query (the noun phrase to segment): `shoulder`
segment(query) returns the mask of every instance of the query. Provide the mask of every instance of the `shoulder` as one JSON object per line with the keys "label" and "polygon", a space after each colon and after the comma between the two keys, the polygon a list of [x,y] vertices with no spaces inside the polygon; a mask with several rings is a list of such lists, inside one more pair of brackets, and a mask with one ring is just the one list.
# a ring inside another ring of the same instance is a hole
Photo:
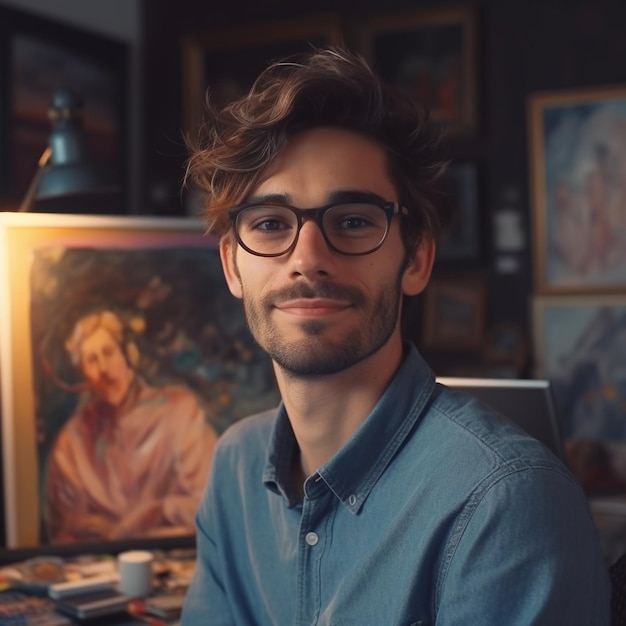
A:
{"label": "shoulder", "polygon": [[219,493],[225,492],[229,503],[233,505],[233,496],[232,485],[236,482],[238,491],[249,489],[256,495],[260,493],[258,489],[267,459],[268,449],[276,417],[276,410],[271,410],[244,418],[234,423],[219,437],[213,456],[209,491],[214,493],[214,498]]}
{"label": "shoulder", "polygon": [[88,404],[76,410],[64,423],[59,429],[55,436],[55,446],[65,445],[69,445],[77,440],[82,441],[88,432],[88,426],[90,415],[89,408],[91,408],[91,403]]}
{"label": "shoulder", "polygon": [[272,409],[249,416],[234,423],[221,435],[218,445],[219,454],[224,455],[235,455],[241,450],[249,451],[255,449],[260,449],[265,453],[276,419],[277,413],[277,409]]}
{"label": "shoulder", "polygon": [[470,507],[477,506],[484,498],[488,500],[496,494],[508,501],[512,509],[542,500],[547,504],[553,498],[568,497],[586,508],[586,498],[579,484],[565,465],[544,445],[524,432],[520,427],[468,394],[437,386],[411,445],[428,450],[421,457],[427,456],[429,465],[437,464],[439,480],[447,481],[450,495],[455,494],[459,501]]}
{"label": "shoulder", "polygon": [[179,384],[168,384],[160,386],[154,386],[143,382],[140,394],[139,405],[167,408],[175,405],[181,416],[197,411],[200,406],[199,398],[191,389]]}
{"label": "shoulder", "polygon": [[512,545],[511,562],[534,562],[558,569],[566,561],[574,567],[584,565],[602,571],[598,538],[584,491],[566,466],[542,444],[522,431],[518,426],[467,394],[441,387],[437,389],[422,425],[427,438],[421,445],[434,447],[440,464],[436,477],[455,507],[443,573],[478,557],[502,566]]}
{"label": "shoulder", "polygon": [[[441,446],[453,445],[457,447],[459,454],[472,458],[479,467],[492,469],[496,467],[509,468],[552,468],[570,478],[569,472],[557,457],[540,442],[529,435],[519,426],[487,405],[466,393],[439,385],[435,391],[425,424],[427,430],[435,441],[441,440]],[[434,431],[439,431],[440,437],[434,436]]]}
{"label": "shoulder", "polygon": [[428,441],[423,444],[435,447],[439,455],[447,460],[440,473],[448,483],[451,494],[455,494],[464,513],[459,520],[460,527],[480,520],[477,525],[497,523],[498,527],[518,528],[526,522],[529,531],[533,524],[543,528],[543,537],[555,537],[546,529],[551,528],[557,534],[562,534],[566,525],[572,530],[566,534],[571,539],[574,529],[586,528],[589,537],[592,524],[586,497],[581,487],[569,470],[557,457],[540,442],[526,434],[521,428],[476,399],[464,393],[443,387],[436,392],[425,422]]}

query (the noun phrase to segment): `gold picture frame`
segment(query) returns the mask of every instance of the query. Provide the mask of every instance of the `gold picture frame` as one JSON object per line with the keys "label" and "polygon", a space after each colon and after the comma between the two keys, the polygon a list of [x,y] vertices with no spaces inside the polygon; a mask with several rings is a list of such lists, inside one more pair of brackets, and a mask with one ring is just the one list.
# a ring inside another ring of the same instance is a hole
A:
{"label": "gold picture frame", "polygon": [[546,295],[623,292],[626,283],[626,86],[603,87],[533,93],[528,98],[529,158],[535,292]]}

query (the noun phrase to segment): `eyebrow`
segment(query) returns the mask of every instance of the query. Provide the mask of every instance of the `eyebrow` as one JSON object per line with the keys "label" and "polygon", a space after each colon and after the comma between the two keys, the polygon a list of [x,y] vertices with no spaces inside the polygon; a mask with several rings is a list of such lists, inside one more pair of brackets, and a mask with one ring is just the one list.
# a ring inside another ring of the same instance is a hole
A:
{"label": "eyebrow", "polygon": [[[325,204],[359,202],[366,202],[370,201],[377,202],[386,202],[387,200],[378,194],[368,191],[352,189],[336,190],[330,193]],[[293,201],[291,194],[281,193],[270,193],[250,197],[245,203],[245,205],[270,203],[291,205]]]}

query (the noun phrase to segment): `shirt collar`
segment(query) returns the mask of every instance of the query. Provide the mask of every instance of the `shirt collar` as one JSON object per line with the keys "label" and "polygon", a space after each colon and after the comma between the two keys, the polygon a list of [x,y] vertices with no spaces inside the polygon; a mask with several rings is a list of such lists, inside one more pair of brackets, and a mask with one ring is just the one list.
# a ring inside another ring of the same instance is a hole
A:
{"label": "shirt collar", "polygon": [[284,497],[287,501],[290,508],[294,506],[300,501],[300,497],[294,492],[291,478],[294,456],[297,450],[297,445],[294,433],[282,402],[279,406],[269,442],[263,476],[263,483],[267,488]]}
{"label": "shirt collar", "polygon": [[[403,363],[373,410],[344,446],[305,483],[305,493],[312,498],[321,487],[320,477],[342,503],[354,514],[358,513],[374,485],[422,415],[435,387],[435,376],[413,345],[408,345]],[[268,449],[264,474],[264,485],[285,497],[290,507],[299,501],[291,485],[291,471],[297,444],[285,408],[280,405]]]}

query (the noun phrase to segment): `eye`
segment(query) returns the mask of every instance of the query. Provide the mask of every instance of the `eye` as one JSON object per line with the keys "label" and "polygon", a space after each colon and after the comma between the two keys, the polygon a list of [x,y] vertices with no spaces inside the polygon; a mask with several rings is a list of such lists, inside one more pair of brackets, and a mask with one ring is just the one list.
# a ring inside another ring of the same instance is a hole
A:
{"label": "eye", "polygon": [[337,223],[337,227],[343,229],[352,230],[364,228],[372,224],[371,220],[363,216],[357,215],[351,215],[340,218]]}
{"label": "eye", "polygon": [[257,221],[249,226],[252,229],[263,231],[275,231],[283,229],[290,226],[279,219],[273,218],[268,217]]}
{"label": "eye", "polygon": [[261,206],[257,207],[252,207],[241,213],[238,220],[239,227],[249,232],[262,233],[274,233],[287,230],[293,228],[295,216],[288,210],[270,206],[266,207]]}
{"label": "eye", "polygon": [[386,215],[379,206],[366,204],[352,203],[353,204],[338,205],[329,210],[325,216],[327,230],[331,231],[340,236],[361,234],[365,234],[385,227],[386,223]]}

